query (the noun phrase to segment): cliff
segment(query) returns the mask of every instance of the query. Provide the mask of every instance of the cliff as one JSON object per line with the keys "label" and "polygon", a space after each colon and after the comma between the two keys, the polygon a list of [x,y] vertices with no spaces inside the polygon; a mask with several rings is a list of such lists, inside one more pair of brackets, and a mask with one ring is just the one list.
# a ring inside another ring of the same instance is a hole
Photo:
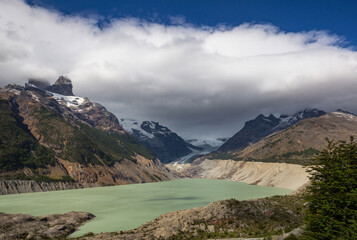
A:
{"label": "cliff", "polygon": [[25,193],[34,192],[43,192],[48,191],[63,190],[72,189],[83,188],[83,187],[80,183],[72,182],[39,182],[31,180],[2,180],[4,181],[0,181],[0,195],[11,194]]}

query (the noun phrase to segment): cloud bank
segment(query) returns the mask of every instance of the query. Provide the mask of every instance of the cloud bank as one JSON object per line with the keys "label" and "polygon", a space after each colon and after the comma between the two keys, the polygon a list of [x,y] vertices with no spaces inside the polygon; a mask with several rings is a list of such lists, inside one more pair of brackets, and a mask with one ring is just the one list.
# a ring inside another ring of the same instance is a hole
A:
{"label": "cloud bank", "polygon": [[15,83],[23,84],[28,78],[45,79],[54,82],[59,75],[68,75],[74,83],[74,93],[80,96],[87,96],[93,101],[100,102],[120,118],[131,118],[157,120],[186,137],[210,137],[231,136],[242,127],[245,121],[261,113],[292,113],[307,107],[316,107],[328,111],[340,108],[357,112],[357,53],[352,49],[344,46],[343,38],[323,31],[297,32],[283,32],[273,25],[245,24],[237,26],[193,26],[181,20],[175,25],[165,25],[132,18],[114,19],[106,27],[98,28],[97,23],[98,19],[75,16],[66,16],[61,13],[39,7],[32,7],[19,0],[0,0],[0,86]]}

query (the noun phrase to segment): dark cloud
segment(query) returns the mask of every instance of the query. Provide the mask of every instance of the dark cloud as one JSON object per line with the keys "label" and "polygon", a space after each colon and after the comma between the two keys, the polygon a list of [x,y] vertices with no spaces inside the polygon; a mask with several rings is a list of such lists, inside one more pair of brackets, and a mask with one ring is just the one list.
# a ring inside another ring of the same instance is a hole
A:
{"label": "dark cloud", "polygon": [[341,47],[342,38],[322,31],[301,32],[295,33],[280,31],[277,27],[270,25],[255,25],[245,24],[234,27],[197,27],[185,24],[183,18],[174,19],[177,24],[168,26],[156,23],[149,23],[139,19],[115,19],[103,29],[97,27],[98,18],[84,18],[76,16],[64,16],[59,13],[38,7],[31,7],[19,0],[2,0],[0,4],[0,85],[16,82],[22,84],[29,78],[40,79],[47,79],[54,82],[59,75],[67,74],[74,82],[74,93],[80,96],[87,96],[93,101],[100,102],[120,118],[131,118],[157,120],[186,137],[226,137],[232,135],[241,128],[245,121],[250,119],[261,113],[293,113],[307,107],[316,107],[328,111],[340,108],[357,112],[357,54],[353,50]]}

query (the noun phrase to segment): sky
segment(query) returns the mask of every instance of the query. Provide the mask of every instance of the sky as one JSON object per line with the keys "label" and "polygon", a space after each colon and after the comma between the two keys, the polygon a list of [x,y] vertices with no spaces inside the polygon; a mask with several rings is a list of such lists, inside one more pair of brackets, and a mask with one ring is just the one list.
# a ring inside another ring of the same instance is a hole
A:
{"label": "sky", "polygon": [[129,118],[159,121],[185,138],[204,138],[229,137],[241,129],[245,122],[259,114],[280,113],[290,114],[309,107],[330,111],[340,108],[357,113],[357,20],[357,1],[330,1],[326,0],[304,1],[230,1],[194,0],[188,1],[108,0],[44,1],[0,0],[0,87],[12,83],[23,84],[30,78],[47,80],[53,82],[61,75],[67,75],[72,79],[76,95],[89,97],[91,101],[99,102],[119,118]]}

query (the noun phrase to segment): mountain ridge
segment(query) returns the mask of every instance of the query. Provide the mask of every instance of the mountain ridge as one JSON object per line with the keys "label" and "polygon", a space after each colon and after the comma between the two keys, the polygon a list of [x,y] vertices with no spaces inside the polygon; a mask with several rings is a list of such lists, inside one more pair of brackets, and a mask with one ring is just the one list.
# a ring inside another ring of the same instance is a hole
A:
{"label": "mountain ridge", "polygon": [[[1,136],[0,141],[0,180],[32,180],[44,182],[74,181],[84,187],[158,181],[172,179],[177,177],[158,161],[149,150],[121,127],[117,118],[100,104],[90,102],[88,98],[60,94],[51,92],[29,83],[24,87],[17,85],[8,85],[0,89],[0,109],[1,115],[0,132]],[[70,81],[65,85],[71,85]]]}
{"label": "mountain ridge", "polygon": [[[285,129],[273,133],[253,144],[241,150],[232,151],[228,154],[227,158],[243,161],[278,162],[295,163],[304,165],[309,164],[309,160],[328,145],[326,139],[337,141],[348,141],[352,135],[355,139],[357,136],[357,116],[346,111],[339,110],[329,113],[328,113],[316,118],[310,118],[304,119]],[[213,156],[214,158],[218,156]]]}
{"label": "mountain ridge", "polygon": [[272,114],[268,115],[267,117],[262,114],[260,114],[254,119],[247,121],[242,129],[235,134],[224,143],[216,152],[223,152],[238,151],[244,149],[250,145],[255,143],[267,136],[273,133],[287,128],[304,119],[318,117],[327,113],[317,109],[311,108],[300,111],[292,115],[281,114],[278,118]]}

